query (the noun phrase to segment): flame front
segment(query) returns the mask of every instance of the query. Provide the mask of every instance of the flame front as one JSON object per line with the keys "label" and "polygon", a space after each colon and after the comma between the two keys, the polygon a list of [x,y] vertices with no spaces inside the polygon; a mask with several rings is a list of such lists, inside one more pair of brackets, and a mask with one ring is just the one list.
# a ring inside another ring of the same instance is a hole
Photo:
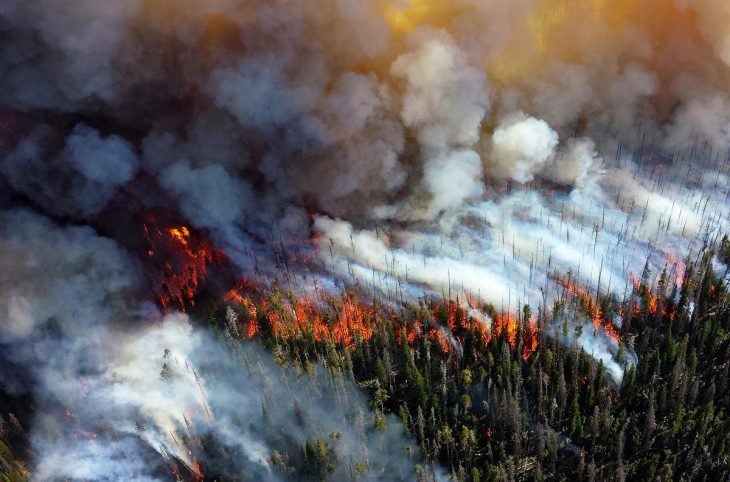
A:
{"label": "flame front", "polygon": [[602,329],[604,333],[616,343],[620,343],[620,336],[617,330],[614,326],[611,320],[607,319],[599,306],[587,290],[578,286],[573,281],[557,278],[555,280],[556,284],[564,288],[567,294],[577,298],[581,305],[582,310],[591,317],[594,328],[597,332]]}
{"label": "flame front", "polygon": [[[484,345],[503,335],[509,346],[514,350],[518,348],[518,340],[522,341],[521,356],[525,361],[537,350],[539,342],[539,328],[535,317],[525,321],[522,327],[516,314],[496,314],[491,329],[483,322],[469,315],[466,309],[452,301],[432,306],[430,319],[425,322],[417,317],[412,319],[385,308],[376,310],[373,306],[363,304],[352,294],[345,294],[342,298],[330,297],[316,302],[306,298],[283,297],[277,293],[256,303],[252,298],[243,294],[241,289],[232,289],[225,295],[224,302],[237,307],[243,318],[236,330],[248,339],[252,339],[261,334],[263,325],[267,325],[275,338],[283,340],[295,340],[309,338],[318,343],[333,343],[352,351],[360,342],[369,340],[384,327],[383,320],[387,319],[391,322],[396,334],[404,334],[406,342],[412,346],[426,339],[433,343],[444,353],[459,351],[469,333],[475,334]],[[403,337],[396,335],[396,343],[402,343]]]}
{"label": "flame front", "polygon": [[197,291],[202,281],[206,278],[208,267],[213,262],[214,254],[210,246],[198,236],[194,235],[190,228],[184,225],[171,227],[163,229],[156,225],[153,217],[148,216],[148,222],[144,224],[144,230],[148,245],[147,255],[157,268],[153,272],[153,281],[155,285],[159,302],[165,311],[173,307],[185,312],[187,308],[195,306]]}

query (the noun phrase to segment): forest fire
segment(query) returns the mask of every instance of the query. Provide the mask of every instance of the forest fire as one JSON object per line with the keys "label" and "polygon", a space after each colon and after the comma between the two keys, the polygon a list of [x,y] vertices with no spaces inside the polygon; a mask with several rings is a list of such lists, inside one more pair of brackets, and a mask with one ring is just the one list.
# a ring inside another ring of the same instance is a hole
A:
{"label": "forest fire", "polygon": [[197,458],[193,457],[192,458],[191,467],[194,477],[196,481],[203,481],[204,479],[204,475],[202,471],[201,465]]}
{"label": "forest fire", "polygon": [[225,297],[226,302],[239,305],[244,311],[246,315],[243,323],[244,332],[249,339],[254,338],[260,330],[257,315],[261,315],[269,322],[272,333],[275,337],[286,340],[309,335],[317,342],[323,342],[330,341],[348,348],[353,348],[357,340],[369,340],[373,335],[375,322],[373,310],[362,305],[352,299],[345,300],[338,309],[338,317],[331,319],[322,315],[312,302],[304,298],[294,300],[289,305],[285,305],[277,300],[271,300],[262,303],[259,311],[252,301],[235,290],[231,290]]}
{"label": "forest fire", "polygon": [[726,480],[730,467],[727,438],[730,358],[730,136],[730,2],[726,0],[465,0],[209,1],[135,0],[99,1],[7,0],[0,4],[3,44],[0,56],[0,288],[2,361],[0,397],[0,481],[36,480],[581,480]]}
{"label": "forest fire", "polygon": [[[634,292],[639,295],[639,304],[633,304],[632,311],[633,316],[637,317],[641,315],[643,310],[650,315],[654,316],[661,312],[662,317],[666,318],[673,322],[677,313],[677,308],[673,303],[669,303],[665,300],[666,294],[661,292],[661,290],[656,290],[642,281],[635,273],[631,272],[630,277]],[[683,277],[684,271],[680,260],[676,265],[677,275],[681,272]],[[674,286],[681,287],[682,283],[682,279],[676,278]]]}
{"label": "forest fire", "polygon": [[535,318],[530,318],[526,326],[523,335],[523,342],[522,357],[526,362],[532,354],[537,350],[539,343],[539,327]]}
{"label": "forest fire", "polygon": [[187,308],[195,306],[196,293],[200,284],[206,277],[208,266],[214,261],[215,253],[207,242],[185,225],[162,228],[157,225],[153,216],[148,215],[143,226],[146,239],[148,243],[147,255],[149,260],[153,263],[156,269],[151,270],[158,300],[165,311],[175,308],[184,312]]}
{"label": "forest fire", "polygon": [[673,281],[674,285],[681,289],[681,285],[682,287],[685,271],[685,265],[682,259],[676,257],[670,249],[664,253],[664,255],[667,261],[667,265],[671,270],[673,274]]}
{"label": "forest fire", "polygon": [[449,353],[452,345],[444,330],[439,327],[431,327],[428,332],[428,339],[438,345],[442,352]]}
{"label": "forest fire", "polygon": [[240,305],[246,315],[243,323],[244,333],[248,339],[252,339],[259,331],[259,327],[257,319],[258,311],[255,305],[247,298],[242,296],[237,290],[233,289],[228,292],[224,298],[225,303],[237,304]]}
{"label": "forest fire", "polygon": [[505,314],[499,314],[494,317],[493,332],[494,336],[499,336],[503,333],[506,333],[508,343],[514,349],[517,344],[518,320],[512,313],[507,313]]}
{"label": "forest fire", "polygon": [[[325,304],[318,304],[304,297],[298,298],[276,296],[260,301],[258,305],[248,296],[242,294],[242,290],[232,289],[224,297],[225,302],[236,307],[242,316],[236,318],[238,325],[234,331],[242,332],[247,339],[252,339],[262,333],[262,325],[267,325],[274,337],[283,340],[311,339],[317,343],[331,342],[351,350],[357,346],[358,341],[368,341],[375,335],[381,325],[375,309],[358,301],[354,295],[346,294],[342,298],[328,297]],[[455,302],[451,301],[433,306],[431,311],[432,319],[426,327],[419,317],[406,322],[394,312],[381,313],[393,323],[396,343],[401,343],[402,338],[398,333],[403,333],[407,343],[413,347],[425,338],[436,344],[442,352],[448,353],[456,346],[463,345],[468,333],[474,333],[484,346],[493,339],[503,335],[513,350],[518,348],[518,335],[522,338],[521,357],[526,361],[538,349],[539,331],[536,319],[532,316],[520,332],[520,323],[517,317],[511,314],[495,314],[491,333],[486,324],[469,315],[467,311]]]}
{"label": "forest fire", "polygon": [[595,331],[602,329],[608,337],[617,343],[620,343],[620,336],[618,332],[611,321],[605,317],[603,312],[594,299],[587,290],[578,286],[572,281],[559,278],[555,278],[555,283],[565,289],[566,294],[575,297],[580,303],[580,308],[591,317]]}
{"label": "forest fire", "polygon": [[[246,280],[223,296],[224,302],[236,308],[238,314],[235,331],[247,339],[253,339],[262,334],[263,323],[267,323],[271,334],[278,339],[288,340],[310,336],[316,343],[329,342],[354,350],[358,340],[369,341],[378,329],[378,316],[373,308],[358,301],[354,295],[344,295],[341,299],[331,296],[315,301],[305,297],[275,296],[255,301],[256,284]],[[185,224],[162,228],[148,215],[144,228],[149,247],[147,256],[159,267],[156,282],[158,301],[164,310],[175,308],[182,310],[195,306],[197,293],[211,264],[217,261],[215,253],[208,242]],[[491,324],[478,320],[457,302],[450,301],[433,306],[431,324],[417,318],[397,328],[405,331],[407,342],[413,346],[425,337],[434,342],[446,353],[464,343],[466,332],[475,331],[485,344],[495,337],[503,336],[512,350],[520,349],[522,359],[527,361],[538,348],[540,336],[537,320],[528,314],[526,318],[510,312],[493,314]],[[586,290],[569,279],[555,278],[555,283],[563,288],[566,294],[577,299],[581,310],[590,316],[595,330],[599,330],[616,343],[620,343],[620,335],[610,319],[605,316],[597,302]],[[659,308],[659,296],[650,295],[648,309],[653,315]],[[634,274],[634,282],[638,291],[640,283]],[[393,321],[400,318],[391,312]],[[678,261],[676,271],[682,270]]]}

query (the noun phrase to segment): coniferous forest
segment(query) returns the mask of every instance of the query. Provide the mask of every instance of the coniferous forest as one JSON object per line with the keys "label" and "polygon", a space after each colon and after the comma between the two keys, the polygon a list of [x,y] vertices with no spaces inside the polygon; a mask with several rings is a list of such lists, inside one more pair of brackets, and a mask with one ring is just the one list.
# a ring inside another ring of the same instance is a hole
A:
{"label": "coniferous forest", "polygon": [[[221,305],[210,304],[204,308],[210,330],[243,366],[256,362],[244,354],[247,344],[263,345],[287,375],[319,381],[322,390],[337,391],[342,382],[355,384],[368,398],[369,411],[358,428],[366,439],[390,428],[389,424],[401,425],[409,441],[398,448],[412,460],[414,478],[424,481],[447,477],[453,480],[727,480],[730,473],[729,371],[730,367],[730,302],[724,270],[730,260],[730,243],[726,237],[720,246],[688,264],[682,280],[671,281],[666,272],[652,273],[647,268],[625,301],[603,296],[595,302],[567,291],[550,309],[551,317],[531,313],[529,305],[492,337],[456,303],[429,299],[396,312],[383,306],[362,303],[352,291],[327,299],[327,307],[303,307],[293,294],[278,290],[236,297]],[[338,431],[328,432],[324,431],[301,445],[276,436],[270,440],[280,447],[267,455],[276,473],[292,480],[336,480],[344,475],[349,480],[390,479],[383,473],[370,473],[382,454],[370,453],[373,461],[353,460],[338,450]],[[624,317],[619,332],[625,374],[616,381],[601,363],[575,345],[544,335],[554,328],[570,338],[564,318],[594,316],[597,309],[604,318]],[[201,468],[210,480],[240,480],[236,473],[225,471],[229,463]],[[6,479],[23,479],[11,456],[4,456]],[[198,451],[220,451],[216,438],[202,438]],[[279,402],[262,396],[261,408],[265,424],[268,411]],[[484,305],[483,310],[498,319],[494,307]],[[4,425],[5,436],[13,436],[9,420]],[[338,333],[337,324],[349,324]]]}
{"label": "coniferous forest", "polygon": [[[372,314],[377,327],[367,340],[355,334],[353,341],[337,343],[330,339],[315,341],[312,323],[299,322],[297,337],[277,336],[266,316],[256,320],[261,331],[258,340],[276,353],[279,364],[306,376],[314,362],[324,365],[333,381],[344,377],[367,391],[375,430],[387,423],[382,414],[394,414],[423,455],[418,480],[432,480],[428,464],[441,464],[454,480],[727,480],[730,475],[730,389],[730,299],[724,280],[728,274],[714,272],[713,254],[724,263],[730,262],[730,243],[726,237],[716,253],[709,251],[698,261],[689,265],[679,287],[663,273],[645,272],[625,305],[605,297],[599,301],[605,316],[613,316],[623,309],[628,314],[620,330],[622,347],[635,353],[638,363],[627,363],[623,379],[618,382],[607,375],[604,365],[576,347],[542,336],[534,352],[528,354],[523,343],[528,339],[529,305],[517,322],[515,338],[511,341],[509,329],[485,342],[482,331],[456,304],[428,301],[393,314],[374,306]],[[289,461],[298,460],[290,474],[292,479],[326,480],[328,464],[346,463],[340,456],[318,446],[318,439],[297,452],[288,454]],[[588,307],[583,299],[567,296],[552,306],[552,320],[537,315],[538,325],[560,323],[559,317],[581,316]],[[457,351],[442,337],[413,337],[413,324],[443,328],[461,346]],[[277,291],[267,301],[270,312],[284,316],[292,299]],[[222,337],[231,336],[220,307],[210,313],[210,326]],[[340,300],[332,300],[329,315],[334,324],[350,295],[344,292]]]}
{"label": "coniferous forest", "polygon": [[0,0],[0,482],[599,482],[730,482],[730,0]]}
{"label": "coniferous forest", "polygon": [[[429,299],[397,309],[360,300],[356,291],[344,291],[312,305],[281,289],[232,291],[222,303],[210,302],[197,310],[237,371],[259,371],[261,426],[256,428],[274,449],[264,455],[274,476],[292,480],[447,480],[470,481],[511,480],[727,480],[730,473],[729,369],[730,365],[730,296],[726,285],[730,255],[730,241],[726,236],[720,245],[689,261],[681,279],[672,280],[666,271],[653,274],[647,266],[624,301],[607,295],[595,300],[580,291],[566,289],[547,311],[542,306],[535,315],[527,304],[518,315],[504,319],[489,305],[479,307],[493,319],[490,331],[457,302]],[[241,480],[232,458],[238,457],[212,435],[200,433],[186,420],[188,435],[185,444],[202,457],[193,470],[170,460],[176,479]],[[311,415],[303,406],[323,402],[329,393],[337,393],[337,403],[349,407],[347,385],[364,395],[368,406],[342,416],[353,424],[368,455],[358,459],[342,449],[342,432],[329,428],[327,419]],[[587,329],[602,330],[601,320],[622,318],[614,336],[620,337],[618,358],[624,374],[619,380],[603,364],[570,341]],[[12,412],[2,418],[2,478],[13,482],[30,478],[22,459],[32,456],[22,425]],[[287,409],[265,387],[285,383],[312,385]],[[167,349],[160,359],[160,383],[166,384],[178,376]],[[402,473],[391,472],[378,459],[395,455],[409,459],[411,468]],[[296,439],[287,434],[286,422],[302,426],[312,438]],[[203,377],[231,377],[214,364],[200,370]],[[273,355],[271,367],[262,368],[262,352]],[[116,437],[100,423],[101,431],[92,437]],[[5,399],[6,406],[24,410],[19,400]],[[586,327],[571,321],[582,317],[594,321]],[[392,430],[405,436],[393,442]],[[144,423],[137,421],[139,435],[145,431]]]}

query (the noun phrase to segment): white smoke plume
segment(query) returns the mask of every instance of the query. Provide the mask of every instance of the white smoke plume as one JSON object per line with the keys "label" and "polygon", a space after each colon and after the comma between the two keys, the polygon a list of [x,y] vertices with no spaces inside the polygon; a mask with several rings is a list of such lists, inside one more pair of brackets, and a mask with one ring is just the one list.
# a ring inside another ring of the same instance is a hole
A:
{"label": "white smoke plume", "polygon": [[490,157],[495,166],[489,172],[496,180],[512,180],[519,183],[523,183],[533,180],[535,175],[553,155],[559,140],[558,135],[545,121],[525,116],[522,112],[508,117],[495,131],[492,138],[493,148]]}
{"label": "white smoke plume", "polygon": [[[174,456],[195,471],[195,459],[206,457],[207,467],[266,480],[285,478],[272,464],[273,447],[287,446],[300,447],[320,436],[332,445],[332,457],[350,457],[367,467],[369,479],[378,480],[386,473],[395,480],[408,480],[413,474],[400,424],[392,417],[386,430],[375,430],[364,396],[345,378],[329,378],[324,369],[315,365],[305,376],[275,364],[270,355],[252,346],[236,346],[236,353],[227,354],[220,341],[193,327],[187,315],[176,313],[162,317],[155,309],[135,300],[136,277],[133,261],[113,241],[97,236],[90,228],[63,228],[27,211],[3,212],[0,225],[3,277],[0,281],[0,295],[4,309],[0,334],[5,365],[21,367],[23,376],[2,371],[2,383],[21,395],[28,389],[38,407],[32,422],[31,445],[40,455],[32,471],[36,480],[168,480],[173,466],[164,463]],[[200,439],[210,435],[232,454],[228,461],[201,450]],[[347,464],[342,462],[337,476],[344,476]]]}
{"label": "white smoke plume", "polygon": [[[0,373],[7,386],[40,394],[45,406],[74,402],[60,393],[59,380],[85,377],[111,389],[108,371],[134,361],[117,359],[138,339],[131,327],[145,326],[145,335],[168,330],[143,325],[155,318],[153,305],[134,301],[149,297],[134,231],[142,226],[141,212],[199,227],[236,266],[236,275],[308,291],[316,279],[326,289],[351,284],[396,303],[417,301],[423,295],[474,300],[508,312],[528,303],[547,312],[564,291],[554,280],[569,277],[592,294],[611,294],[619,301],[631,293],[630,274],[640,272],[648,258],[652,273],[681,270],[676,261],[695,256],[729,227],[730,8],[724,0],[659,0],[604,2],[565,0],[487,2],[472,0],[205,1],[137,0],[100,1],[6,0],[0,4],[0,204],[4,213],[0,238],[2,335],[10,368]],[[178,454],[165,434],[145,431],[150,449],[138,444],[139,435],[112,417],[120,436],[81,453],[52,442],[57,420],[39,420],[31,430],[40,450],[38,467],[50,473],[75,452],[78,471],[68,477],[91,478],[100,473],[131,480],[149,478],[147,456],[159,449]],[[617,342],[587,328],[575,342],[602,360],[618,382],[628,360],[616,360]],[[69,362],[50,367],[37,353],[52,353]],[[122,458],[145,461],[95,470]],[[181,393],[178,403],[194,405],[195,395]],[[577,316],[574,325],[590,327],[590,321]],[[177,411],[164,423],[180,425]],[[181,356],[196,346],[180,343]]]}

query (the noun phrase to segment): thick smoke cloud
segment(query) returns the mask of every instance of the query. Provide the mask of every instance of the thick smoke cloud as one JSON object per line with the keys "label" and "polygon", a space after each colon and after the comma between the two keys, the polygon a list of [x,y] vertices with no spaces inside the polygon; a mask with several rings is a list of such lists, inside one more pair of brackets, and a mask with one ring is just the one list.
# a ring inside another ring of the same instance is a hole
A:
{"label": "thick smoke cloud", "polygon": [[[400,117],[405,127],[415,130],[422,153],[424,186],[430,197],[426,215],[432,217],[443,210],[460,206],[466,199],[475,198],[483,194],[481,161],[477,153],[470,149],[479,140],[479,127],[489,108],[489,97],[484,73],[468,64],[467,58],[446,34],[422,30],[412,37],[411,43],[419,44],[413,51],[401,55],[391,65],[391,73],[405,82]],[[409,204],[407,208],[412,217],[413,206]],[[453,189],[458,184],[462,189]]]}
{"label": "thick smoke cloud", "polygon": [[542,170],[541,175],[545,178],[564,185],[585,188],[589,187],[590,183],[599,180],[603,173],[602,161],[596,150],[595,143],[590,139],[572,139],[566,143],[565,151],[556,157]]}
{"label": "thick smoke cloud", "polygon": [[[144,412],[144,383],[125,395],[130,404],[108,422],[124,436],[82,451],[58,434],[53,406],[71,405],[90,410],[90,402],[67,395],[79,389],[59,388],[57,380],[97,379],[100,393],[113,394],[109,373],[134,361],[126,351],[152,353],[167,330],[201,337],[181,320],[150,328],[155,310],[143,302],[144,277],[138,273],[128,230],[129,207],[179,219],[204,231],[235,264],[237,274],[264,283],[282,279],[279,244],[306,245],[311,238],[318,250],[305,269],[286,265],[294,286],[305,291],[314,277],[325,288],[353,284],[396,303],[425,296],[460,296],[512,311],[526,303],[549,312],[553,301],[563,294],[555,279],[567,277],[619,300],[631,292],[629,274],[640,272],[648,258],[653,275],[664,268],[679,273],[678,260],[693,256],[728,227],[730,107],[730,10],[725,0],[516,1],[436,0],[412,2],[364,0],[247,1],[75,0],[71,2],[7,0],[0,5],[0,198],[3,210],[0,243],[2,338],[8,360],[30,373],[25,379],[6,369],[1,374],[8,387],[33,390],[51,415],[34,423],[32,431],[43,473],[52,473],[70,452],[77,454],[74,477],[87,478],[106,462],[109,476],[145,480],[150,454],[159,450],[184,457],[162,428],[140,435],[128,426],[127,410]],[[616,360],[618,345],[603,334],[586,329],[576,342],[602,360],[617,381],[630,359]],[[167,399],[194,406],[197,395],[174,389]],[[180,410],[151,425],[180,430]],[[37,353],[52,353],[69,362],[50,367]],[[199,347],[174,340],[182,360]],[[591,326],[576,313],[574,325]],[[129,332],[142,323],[144,335]]]}
{"label": "thick smoke cloud", "polygon": [[131,0],[109,3],[103,3],[86,0],[78,0],[63,5],[53,2],[28,3],[23,1],[9,0],[0,7],[1,20],[4,27],[2,53],[0,57],[0,69],[4,75],[2,103],[7,106],[22,109],[50,109],[70,112],[82,109],[96,99],[106,102],[115,102],[125,86],[124,74],[115,63],[115,53],[125,39],[129,24],[139,11],[140,2]]}
{"label": "thick smoke cloud", "polygon": [[240,219],[243,213],[244,206],[250,203],[250,190],[248,186],[239,180],[231,177],[221,165],[212,165],[196,169],[191,168],[188,162],[182,161],[165,168],[160,174],[160,185],[179,201],[181,210],[186,217],[198,227],[214,229],[218,227],[230,225]]}
{"label": "thick smoke cloud", "polygon": [[[84,124],[77,124],[66,139],[64,145],[60,144],[61,138],[50,126],[39,125],[25,138],[1,161],[0,168],[11,186],[51,213],[82,218],[86,218],[98,214],[114,196],[119,188],[127,183],[133,178],[139,164],[133,145],[116,135],[104,137],[96,130]],[[57,182],[48,182],[56,178]]]}
{"label": "thick smoke cloud", "polygon": [[24,210],[3,212],[0,223],[2,250],[2,306],[7,310],[2,319],[5,342],[11,344],[15,338],[22,339],[36,335],[45,324],[50,323],[63,335],[71,337],[82,334],[87,327],[97,323],[101,325],[110,324],[117,315],[133,312],[126,300],[137,288],[138,280],[129,266],[132,262],[113,241],[99,237],[89,227],[56,228],[50,220]]}
{"label": "thick smoke cloud", "polygon": [[491,172],[496,179],[511,180],[522,183],[533,180],[535,175],[554,154],[554,150],[558,144],[558,134],[544,121],[518,113],[505,120],[495,131],[492,138],[493,146],[491,157],[494,163],[494,168]]}
{"label": "thick smoke cloud", "polygon": [[[373,429],[372,415],[363,397],[347,379],[329,377],[323,368],[315,366],[303,378],[276,365],[270,356],[252,346],[233,345],[231,354],[205,332],[194,329],[186,314],[171,314],[163,318],[134,294],[139,282],[130,256],[111,240],[99,237],[90,228],[64,228],[27,211],[2,212],[0,227],[3,276],[0,280],[0,298],[4,310],[0,335],[5,363],[22,367],[24,376],[14,380],[11,372],[2,371],[4,386],[14,388],[19,395],[30,389],[37,406],[31,428],[31,447],[40,455],[32,471],[37,480],[68,478],[75,480],[168,480],[170,468],[164,462],[173,457],[194,468],[193,451],[201,458],[195,441],[210,434],[235,456],[220,461],[211,453],[206,466],[267,481],[283,478],[270,461],[275,447],[288,444],[297,447],[331,432],[339,432],[332,457],[351,457],[366,465],[373,481],[387,474],[403,481],[411,478],[413,467],[406,453],[407,444],[397,419],[388,420],[391,428],[380,431]],[[338,470],[345,471],[348,464],[340,464]]]}

